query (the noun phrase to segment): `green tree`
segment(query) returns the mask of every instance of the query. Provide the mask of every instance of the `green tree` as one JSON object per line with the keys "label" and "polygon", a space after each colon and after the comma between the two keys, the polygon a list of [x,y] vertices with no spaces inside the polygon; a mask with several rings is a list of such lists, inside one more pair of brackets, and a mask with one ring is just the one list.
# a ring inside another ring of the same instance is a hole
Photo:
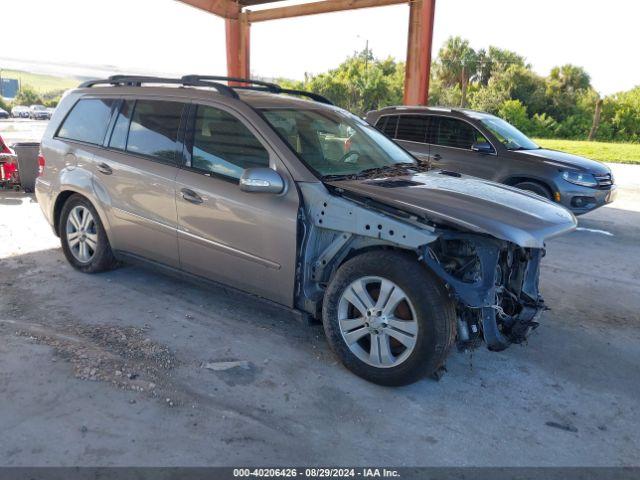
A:
{"label": "green tree", "polygon": [[640,85],[628,91],[619,93],[606,98],[603,103],[601,126],[597,138],[601,138],[608,132],[611,138],[618,140],[640,141]]}
{"label": "green tree", "polygon": [[506,100],[501,106],[498,112],[499,116],[519,129],[526,133],[530,130],[531,126],[526,107],[518,100]]}
{"label": "green tree", "polygon": [[465,107],[467,103],[467,94],[469,83],[476,78],[478,72],[479,58],[477,53],[474,49],[470,47],[468,40],[464,40],[460,37],[450,37],[439,51],[438,58],[435,67],[438,79],[442,82],[443,86],[448,87],[458,86],[460,90],[460,106]]}
{"label": "green tree", "polygon": [[477,79],[479,83],[486,86],[492,77],[512,66],[525,67],[530,68],[525,62],[523,57],[512,51],[499,48],[491,45],[487,51],[483,50],[478,50],[478,70]]}
{"label": "green tree", "polygon": [[551,117],[544,113],[540,114],[536,113],[531,117],[529,130],[525,132],[533,136],[545,138],[552,138],[557,135],[558,123]]}
{"label": "green tree", "polygon": [[307,78],[304,87],[314,92],[324,95],[338,105],[347,109],[361,116],[368,111],[392,104],[402,103],[404,74],[404,65],[396,62],[390,58],[382,60],[376,59],[370,50],[364,50],[353,55],[335,69],[328,72]]}
{"label": "green tree", "polygon": [[42,94],[42,102],[46,107],[50,107],[55,108],[60,101],[63,94],[64,94],[64,90],[54,90]]}
{"label": "green tree", "polygon": [[1,96],[0,99],[0,109],[2,109],[8,112],[10,112],[10,105],[6,102],[4,100]]}
{"label": "green tree", "polygon": [[567,64],[562,66],[553,68],[547,80],[546,92],[547,104],[547,112],[562,123],[569,116],[577,114],[576,104],[578,99],[579,94],[591,89],[590,80],[589,76],[582,67]]}
{"label": "green tree", "polygon": [[42,104],[43,102],[42,98],[29,86],[22,86],[18,94],[13,101],[14,105],[22,105],[27,106],[35,104]]}

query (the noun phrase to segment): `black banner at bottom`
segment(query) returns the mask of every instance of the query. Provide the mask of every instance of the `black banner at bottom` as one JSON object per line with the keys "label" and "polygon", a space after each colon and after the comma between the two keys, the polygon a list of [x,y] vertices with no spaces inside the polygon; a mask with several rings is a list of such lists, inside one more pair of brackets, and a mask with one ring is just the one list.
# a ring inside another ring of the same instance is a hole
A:
{"label": "black banner at bottom", "polygon": [[346,479],[445,480],[640,480],[640,467],[507,467],[501,468],[485,467],[294,467],[0,467],[0,480],[170,480],[216,480],[239,479]]}

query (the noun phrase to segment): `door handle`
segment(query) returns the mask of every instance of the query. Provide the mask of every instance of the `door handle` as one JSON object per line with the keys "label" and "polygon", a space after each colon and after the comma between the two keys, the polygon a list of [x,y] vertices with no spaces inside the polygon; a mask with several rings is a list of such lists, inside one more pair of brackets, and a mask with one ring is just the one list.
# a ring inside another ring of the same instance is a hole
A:
{"label": "door handle", "polygon": [[196,204],[201,204],[203,203],[203,199],[195,192],[189,189],[185,188],[184,187],[181,191],[181,192],[183,199],[191,203]]}
{"label": "door handle", "polygon": [[443,157],[439,154],[434,154],[432,157],[432,159],[436,161],[440,161],[442,158]]}
{"label": "door handle", "polygon": [[107,164],[105,163],[99,163],[97,167],[98,171],[106,175],[111,175],[113,172],[112,168]]}

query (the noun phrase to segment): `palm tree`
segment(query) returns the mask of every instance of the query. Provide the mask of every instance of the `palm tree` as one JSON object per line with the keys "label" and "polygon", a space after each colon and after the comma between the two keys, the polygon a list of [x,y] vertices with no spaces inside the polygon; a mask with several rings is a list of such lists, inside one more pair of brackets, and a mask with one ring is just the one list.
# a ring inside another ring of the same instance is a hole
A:
{"label": "palm tree", "polygon": [[460,107],[466,106],[466,100],[468,84],[475,78],[478,72],[479,59],[478,54],[474,49],[470,47],[469,42],[459,37],[450,37],[439,51],[439,58],[437,66],[437,75],[443,84],[450,87],[457,85],[460,87],[461,95]]}

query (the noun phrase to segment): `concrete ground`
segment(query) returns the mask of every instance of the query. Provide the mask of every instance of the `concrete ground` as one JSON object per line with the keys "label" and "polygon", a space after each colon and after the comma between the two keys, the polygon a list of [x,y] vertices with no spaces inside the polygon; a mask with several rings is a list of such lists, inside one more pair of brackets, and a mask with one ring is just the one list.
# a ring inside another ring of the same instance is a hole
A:
{"label": "concrete ground", "polygon": [[497,354],[481,349],[471,354],[453,352],[447,364],[448,372],[440,382],[426,379],[408,387],[386,388],[367,383],[345,370],[329,351],[320,327],[304,327],[277,309],[223,288],[204,288],[130,265],[106,274],[87,275],[76,272],[65,261],[59,246],[31,196],[6,192],[0,194],[0,436],[0,465],[273,465],[310,464],[327,465],[584,466],[639,465],[640,437],[640,214],[640,167],[626,167],[615,174],[622,186],[619,201],[579,219],[581,230],[550,241],[542,273],[541,289],[552,309],[528,343]]}

